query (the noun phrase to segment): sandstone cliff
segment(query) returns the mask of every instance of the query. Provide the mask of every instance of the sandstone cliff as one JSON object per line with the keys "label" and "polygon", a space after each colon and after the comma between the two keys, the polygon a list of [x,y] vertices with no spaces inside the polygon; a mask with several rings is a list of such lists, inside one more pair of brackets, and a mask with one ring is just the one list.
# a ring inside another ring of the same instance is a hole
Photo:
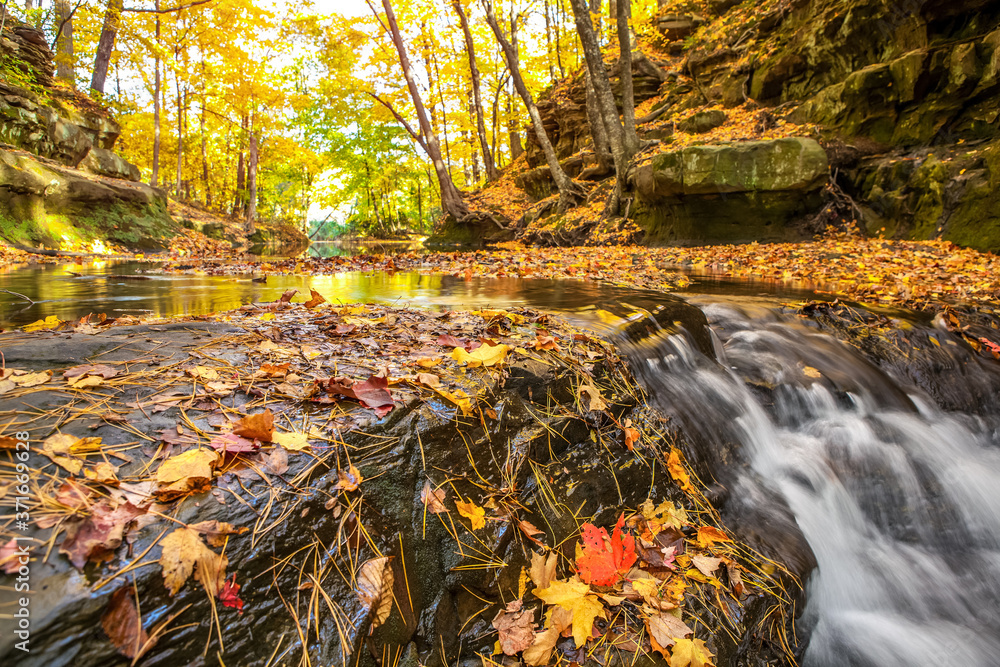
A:
{"label": "sandstone cliff", "polygon": [[163,248],[176,225],[167,213],[166,193],[139,182],[139,170],[112,151],[121,129],[105,110],[88,97],[53,81],[53,57],[42,33],[7,16],[0,40],[0,236],[9,243],[54,248],[85,248],[93,242],[109,240],[128,247],[151,249]]}

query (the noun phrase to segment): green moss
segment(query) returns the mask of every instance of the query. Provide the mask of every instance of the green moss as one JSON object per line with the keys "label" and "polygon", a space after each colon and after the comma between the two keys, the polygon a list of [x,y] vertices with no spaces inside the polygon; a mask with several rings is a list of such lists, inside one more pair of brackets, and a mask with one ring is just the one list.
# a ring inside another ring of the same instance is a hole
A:
{"label": "green moss", "polygon": [[109,207],[96,210],[87,215],[77,218],[75,226],[86,240],[100,238],[130,246],[156,248],[165,246],[164,241],[174,236],[173,226],[163,204],[157,203],[140,207],[131,207],[117,202]]}
{"label": "green moss", "polygon": [[24,244],[28,244],[38,237],[40,233],[38,226],[31,220],[18,220],[0,211],[0,237],[11,243]]}

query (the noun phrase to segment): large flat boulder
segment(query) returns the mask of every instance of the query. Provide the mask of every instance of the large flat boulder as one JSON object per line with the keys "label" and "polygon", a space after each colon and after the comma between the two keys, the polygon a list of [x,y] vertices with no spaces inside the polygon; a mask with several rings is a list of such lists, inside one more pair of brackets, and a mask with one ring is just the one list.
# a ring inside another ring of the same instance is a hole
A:
{"label": "large flat boulder", "polygon": [[637,195],[634,207],[636,220],[646,232],[646,241],[653,244],[690,244],[796,240],[808,235],[808,231],[794,224],[819,210],[822,201],[821,192],[827,182],[829,167],[825,151],[816,141],[806,138],[785,138],[776,140],[694,146],[663,153],[636,168],[631,181]]}

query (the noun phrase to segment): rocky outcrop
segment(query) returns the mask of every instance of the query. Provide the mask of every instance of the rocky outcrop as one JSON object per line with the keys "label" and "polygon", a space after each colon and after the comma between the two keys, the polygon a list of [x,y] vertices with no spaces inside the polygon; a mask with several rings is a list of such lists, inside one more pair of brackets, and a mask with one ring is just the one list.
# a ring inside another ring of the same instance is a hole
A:
{"label": "rocky outcrop", "polygon": [[637,195],[634,217],[646,232],[646,241],[655,244],[691,244],[798,239],[804,232],[790,224],[820,206],[820,193],[828,178],[828,161],[824,149],[813,139],[790,138],[719,145],[692,146],[679,150],[662,153],[636,168],[632,180]]}
{"label": "rocky outcrop", "polygon": [[[543,121],[543,126],[559,158],[564,159],[582,150],[592,143],[586,109],[586,92],[582,70],[548,91],[537,100],[537,106]],[[636,105],[654,97],[659,93],[661,85],[667,80],[667,73],[655,62],[644,55],[636,54],[633,63],[633,86]],[[529,165],[534,168],[545,164],[544,154],[533,133],[529,130],[527,134],[526,151]],[[615,98],[621,100],[618,64],[607,65]]]}
{"label": "rocky outcrop", "polygon": [[129,246],[147,249],[161,249],[175,226],[166,209],[166,198],[163,191],[142,183],[90,176],[77,170],[21,152],[0,149],[0,231],[8,241],[56,248],[107,239]]}
{"label": "rocky outcrop", "polygon": [[165,238],[175,226],[166,211],[166,194],[139,182],[139,169],[112,151],[122,129],[105,111],[87,96],[53,82],[53,57],[41,32],[7,17],[0,39],[0,235],[9,242],[58,248],[99,240],[111,240],[123,245],[145,249],[163,248]]}

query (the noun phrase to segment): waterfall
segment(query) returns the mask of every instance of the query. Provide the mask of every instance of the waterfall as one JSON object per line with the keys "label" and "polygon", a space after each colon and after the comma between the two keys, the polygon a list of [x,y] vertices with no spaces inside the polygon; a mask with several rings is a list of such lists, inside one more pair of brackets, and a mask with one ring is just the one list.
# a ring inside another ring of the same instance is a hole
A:
{"label": "waterfall", "polygon": [[[709,301],[701,305],[716,339],[716,360],[695,351],[685,335],[661,332],[640,342],[620,341],[655,407],[670,415],[728,494],[727,503],[759,504],[771,496],[791,512],[817,563],[805,583],[806,605],[798,624],[808,643],[803,662],[806,667],[953,665],[957,667],[1000,666],[1000,420],[941,410],[919,389],[891,379],[850,346],[769,310]],[[767,541],[769,507],[755,507],[761,525],[748,527]]]}

